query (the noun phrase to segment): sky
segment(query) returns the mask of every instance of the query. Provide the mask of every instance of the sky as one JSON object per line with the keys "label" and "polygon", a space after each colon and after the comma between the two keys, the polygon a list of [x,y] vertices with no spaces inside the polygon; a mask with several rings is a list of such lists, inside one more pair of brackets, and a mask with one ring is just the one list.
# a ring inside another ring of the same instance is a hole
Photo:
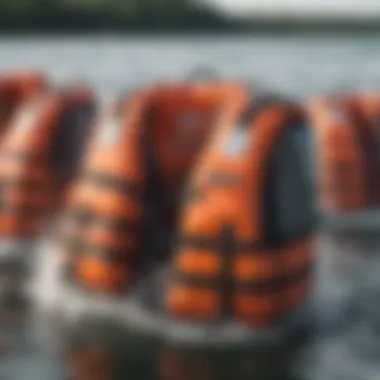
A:
{"label": "sky", "polygon": [[208,0],[222,9],[231,12],[244,14],[249,11],[254,14],[287,14],[295,15],[314,14],[351,16],[363,17],[380,16],[380,0]]}

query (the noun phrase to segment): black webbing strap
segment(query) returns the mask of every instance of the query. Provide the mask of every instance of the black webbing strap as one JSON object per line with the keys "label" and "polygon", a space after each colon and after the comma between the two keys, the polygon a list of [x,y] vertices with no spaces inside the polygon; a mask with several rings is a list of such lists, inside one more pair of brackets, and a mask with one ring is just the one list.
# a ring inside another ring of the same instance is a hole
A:
{"label": "black webbing strap", "polygon": [[231,310],[231,297],[233,293],[258,294],[270,294],[282,296],[284,290],[290,287],[308,279],[313,271],[314,263],[312,262],[292,273],[274,277],[269,279],[253,279],[245,281],[239,281],[229,276],[224,278],[225,283],[221,282],[221,278],[217,277],[213,278],[206,278],[184,273],[178,273],[176,276],[179,282],[187,286],[206,289],[211,289],[217,291],[221,290],[223,299],[223,311],[227,313],[226,316]]}
{"label": "black webbing strap", "polygon": [[117,248],[110,246],[106,245],[102,245],[88,244],[78,239],[74,239],[68,240],[67,239],[63,241],[63,245],[71,252],[75,254],[77,258],[81,257],[94,258],[105,263],[120,264],[132,264],[134,257],[134,253],[130,252],[125,249]]}
{"label": "black webbing strap", "polygon": [[156,120],[157,107],[151,106],[148,110],[144,121],[142,143],[143,160],[147,175],[147,187],[146,196],[150,207],[154,207],[158,212],[158,217],[164,217],[167,206],[171,201],[167,193],[163,179],[163,176],[158,164],[158,158],[155,153],[154,128]]}
{"label": "black webbing strap", "polygon": [[92,99],[88,103],[78,104],[73,103],[68,99],[62,99],[65,103],[62,107],[62,111],[58,120],[58,124],[54,130],[51,139],[51,143],[49,151],[49,157],[52,168],[53,168],[57,178],[61,183],[66,184],[76,176],[78,171],[78,167],[81,161],[86,145],[86,141],[92,128],[92,121],[96,110],[95,103]]}
{"label": "black webbing strap", "polygon": [[221,269],[221,273],[219,281],[219,287],[221,290],[222,301],[221,302],[222,315],[226,318],[230,317],[233,313],[232,294],[235,282],[233,274],[234,260],[237,250],[239,244],[236,237],[234,226],[227,223],[224,223],[221,228],[219,242],[219,251],[221,255],[222,264]]}
{"label": "black webbing strap", "polygon": [[143,197],[142,189],[140,185],[133,182],[125,178],[119,178],[113,175],[107,173],[101,172],[92,172],[86,173],[82,177],[84,181],[88,182],[97,186],[107,188],[119,192],[127,194],[137,200],[141,201]]}
{"label": "black webbing strap", "polygon": [[66,213],[66,218],[75,220],[79,224],[85,224],[89,227],[98,227],[110,231],[118,232],[122,234],[136,234],[140,232],[140,225],[138,221],[132,221],[126,218],[118,217],[112,217],[101,215],[94,215],[90,208],[78,208],[70,210]]}
{"label": "black webbing strap", "polygon": [[195,249],[200,250],[219,251],[222,243],[221,242],[225,237],[226,235],[229,236],[228,243],[232,245],[232,250],[237,253],[242,254],[246,253],[253,254],[254,251],[260,252],[264,247],[253,241],[241,241],[236,238],[235,234],[230,232],[231,227],[223,227],[221,233],[219,236],[212,237],[199,235],[180,235],[177,240],[178,247],[182,249]]}

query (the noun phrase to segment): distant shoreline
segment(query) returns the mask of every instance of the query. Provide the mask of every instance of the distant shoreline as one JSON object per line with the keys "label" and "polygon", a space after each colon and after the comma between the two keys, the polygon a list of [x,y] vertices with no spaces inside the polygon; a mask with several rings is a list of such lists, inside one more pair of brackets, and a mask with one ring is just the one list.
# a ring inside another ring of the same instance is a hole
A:
{"label": "distant shoreline", "polygon": [[27,35],[34,36],[44,35],[61,36],[80,35],[119,36],[169,36],[177,36],[230,35],[244,36],[265,35],[284,35],[288,36],[295,35],[330,35],[334,34],[351,35],[376,35],[380,34],[380,20],[371,22],[361,21],[355,21],[349,22],[338,20],[330,20],[326,21],[317,19],[307,20],[275,20],[251,19],[248,21],[227,25],[200,26],[190,24],[180,28],[162,26],[152,27],[140,27],[136,28],[122,27],[87,26],[80,27],[68,24],[53,28],[42,24],[37,27],[19,26],[14,25],[10,28],[3,27],[0,22],[0,36],[23,36]]}
{"label": "distant shoreline", "polygon": [[195,0],[161,0],[157,2],[134,0],[123,2],[112,0],[98,0],[92,4],[85,0],[23,0],[23,5],[19,6],[11,0],[0,0],[0,35],[43,35],[50,34],[55,36],[66,35],[138,35],[149,36],[192,35],[196,36],[210,34],[251,35],[293,35],[304,34],[311,35],[342,34],[371,35],[380,33],[380,17],[365,18],[355,17],[348,18],[330,15],[307,16],[262,14],[246,15],[239,17],[221,13],[214,8],[194,6]]}
{"label": "distant shoreline", "polygon": [[61,30],[57,31],[45,30],[29,30],[5,31],[0,29],[0,38],[34,38],[38,37],[45,38],[69,38],[74,36],[96,38],[118,37],[122,38],[150,38],[154,39],[163,38],[173,39],[182,38],[201,38],[208,37],[212,38],[235,37],[247,38],[252,37],[276,37],[280,38],[299,37],[338,37],[380,37],[380,28],[373,29],[345,28],[317,29],[311,28],[284,29],[277,27],[267,27],[263,28],[258,28],[242,30],[230,30],[226,29],[220,30],[191,30],[185,31],[181,30],[165,31],[166,30],[148,31],[141,30],[135,31],[128,31],[118,30],[114,31],[96,30]]}
{"label": "distant shoreline", "polygon": [[263,34],[280,35],[290,35],[305,34],[309,35],[344,34],[367,35],[380,33],[380,18],[375,15],[366,17],[337,15],[329,14],[321,15],[279,14],[275,8],[269,13],[236,15],[225,13],[205,1],[199,0],[80,0],[0,0],[0,35],[17,35],[26,34],[37,35],[50,34],[55,36],[66,35],[113,34],[154,36],[161,35],[198,35],[212,34],[259,35]]}

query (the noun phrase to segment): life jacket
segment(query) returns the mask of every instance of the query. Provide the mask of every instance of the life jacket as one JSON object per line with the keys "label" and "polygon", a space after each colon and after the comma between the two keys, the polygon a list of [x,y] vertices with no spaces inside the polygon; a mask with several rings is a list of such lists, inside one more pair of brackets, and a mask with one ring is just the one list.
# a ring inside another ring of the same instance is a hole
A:
{"label": "life jacket", "polygon": [[379,149],[380,147],[378,110],[380,106],[380,98],[376,96],[345,96],[347,97],[321,99],[314,101],[309,108],[311,122],[314,126],[316,139],[317,179],[322,207],[328,211],[352,211],[374,206],[379,203],[380,185],[379,179],[380,161]]}
{"label": "life jacket", "polygon": [[[72,278],[81,285],[95,291],[121,292],[127,289],[136,278],[136,268],[143,266],[144,257],[148,256],[146,243],[159,245],[152,234],[154,229],[165,223],[172,226],[178,197],[176,196],[193,164],[207,134],[213,125],[218,111],[239,86],[226,84],[192,85],[172,85],[157,86],[131,97],[124,104],[104,117],[86,158],[81,177],[68,199],[68,213],[62,229],[64,252],[73,258]],[[150,255],[150,261],[156,259]]]}
{"label": "life jacket", "polygon": [[[68,169],[73,170],[72,165],[67,165],[65,161],[72,162],[72,156],[78,155],[78,148],[72,145],[72,140],[74,132],[80,136],[80,131],[89,120],[83,114],[94,102],[91,94],[84,95],[82,89],[72,89],[65,91],[48,91],[34,97],[24,104],[15,115],[0,145],[0,238],[30,238],[39,233],[48,212],[52,212],[58,207],[68,180],[71,178]],[[79,113],[82,119],[77,119]]]}
{"label": "life jacket", "polygon": [[0,137],[4,132],[14,113],[21,104],[48,87],[46,78],[38,74],[32,73],[16,73],[7,75],[0,76]]}
{"label": "life jacket", "polygon": [[313,214],[311,183],[306,165],[307,152],[306,139],[308,132],[301,112],[297,107],[277,99],[262,99],[254,97],[253,104],[249,95],[245,94],[229,106],[200,157],[189,182],[188,195],[183,213],[172,263],[172,278],[165,297],[166,309],[170,315],[184,319],[209,322],[231,319],[257,325],[266,325],[289,315],[306,300],[310,293],[313,246],[312,240]]}

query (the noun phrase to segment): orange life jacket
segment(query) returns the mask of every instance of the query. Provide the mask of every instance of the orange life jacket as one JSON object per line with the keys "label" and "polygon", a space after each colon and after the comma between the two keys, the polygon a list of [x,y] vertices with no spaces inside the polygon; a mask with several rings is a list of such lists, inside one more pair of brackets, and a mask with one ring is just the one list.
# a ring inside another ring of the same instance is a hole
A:
{"label": "orange life jacket", "polygon": [[379,147],[380,149],[378,110],[380,106],[380,98],[376,96],[348,96],[339,98],[320,99],[313,102],[310,107],[310,113],[311,123],[315,126],[317,162],[317,181],[321,196],[322,207],[328,211],[351,211],[373,206],[379,202],[380,186],[379,178],[380,162]]}
{"label": "orange life jacket", "polygon": [[229,84],[189,85],[172,85],[158,86],[138,94],[127,101],[121,114],[113,112],[101,122],[101,129],[87,155],[80,181],[74,188],[68,202],[69,215],[64,224],[63,230],[64,250],[69,256],[76,257],[73,270],[74,278],[82,285],[95,290],[117,292],[125,290],[135,278],[136,268],[144,258],[139,254],[145,242],[153,239],[151,235],[152,230],[148,226],[152,217],[159,224],[173,224],[173,210],[178,203],[176,194],[194,162],[208,132],[214,124],[218,111],[239,86]]}
{"label": "orange life jacket", "polygon": [[306,155],[301,152],[306,143],[298,141],[298,134],[307,132],[300,109],[279,100],[254,101],[252,106],[248,93],[235,98],[233,103],[229,106],[200,158],[189,183],[188,200],[184,210],[172,266],[173,278],[166,296],[166,306],[169,313],[177,317],[203,321],[213,321],[229,318],[257,325],[265,325],[289,314],[305,301],[310,292],[312,257],[312,205],[309,179],[304,166]]}
{"label": "orange life jacket", "polygon": [[[67,171],[62,169],[66,166],[57,161],[71,160],[71,155],[75,153],[69,144],[65,140],[66,132],[72,130],[73,119],[69,117],[88,106],[88,102],[94,101],[90,96],[86,99],[75,89],[62,92],[50,91],[34,97],[24,104],[15,115],[0,145],[0,237],[13,238],[19,238],[34,237],[40,230],[45,216],[57,207],[68,177]],[[84,127],[85,120],[81,120],[76,128]]]}
{"label": "orange life jacket", "polygon": [[14,113],[21,104],[39,92],[47,88],[47,79],[40,75],[33,73],[17,73],[0,76],[0,137],[4,132],[8,124]]}

